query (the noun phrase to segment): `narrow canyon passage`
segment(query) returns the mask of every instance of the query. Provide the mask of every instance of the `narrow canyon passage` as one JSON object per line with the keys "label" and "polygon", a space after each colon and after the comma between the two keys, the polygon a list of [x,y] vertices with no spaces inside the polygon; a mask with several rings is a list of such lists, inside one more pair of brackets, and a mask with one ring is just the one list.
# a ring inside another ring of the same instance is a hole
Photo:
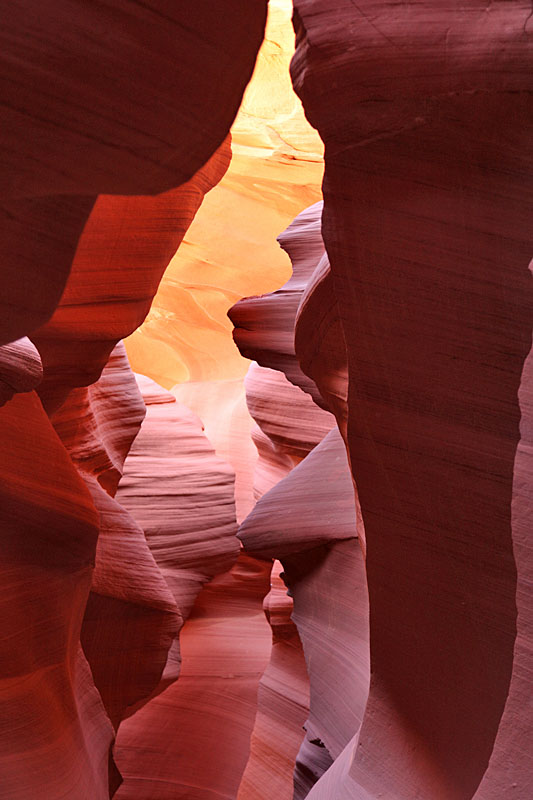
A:
{"label": "narrow canyon passage", "polygon": [[529,0],[386,3],[370,0],[208,0],[193,4],[128,0],[16,0],[6,8],[0,55],[0,136],[3,176],[0,363],[0,800],[529,800],[533,797],[532,362],[532,18]]}

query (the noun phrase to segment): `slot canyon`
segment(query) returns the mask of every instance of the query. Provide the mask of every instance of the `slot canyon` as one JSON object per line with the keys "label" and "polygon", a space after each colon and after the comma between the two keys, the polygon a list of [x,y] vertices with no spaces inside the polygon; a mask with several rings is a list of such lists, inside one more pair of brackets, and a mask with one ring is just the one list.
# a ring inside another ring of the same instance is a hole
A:
{"label": "slot canyon", "polygon": [[1,48],[2,258],[0,304],[0,800],[533,800],[533,403],[531,213],[533,209],[533,8],[530,0],[11,0],[3,5]]}

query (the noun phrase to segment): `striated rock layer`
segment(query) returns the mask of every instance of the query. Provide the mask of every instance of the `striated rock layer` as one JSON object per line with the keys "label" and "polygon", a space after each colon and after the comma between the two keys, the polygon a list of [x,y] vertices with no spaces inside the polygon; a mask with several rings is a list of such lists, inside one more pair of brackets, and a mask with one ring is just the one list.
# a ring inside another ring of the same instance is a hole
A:
{"label": "striated rock layer", "polygon": [[303,373],[295,356],[294,343],[294,332],[296,313],[310,277],[324,253],[324,246],[321,233],[321,222],[322,202],[303,210],[277,239],[292,260],[292,275],[285,285],[275,292],[258,297],[243,298],[229,310],[228,315],[234,325],[233,338],[242,355],[257,361],[262,366],[284,372],[288,380],[310,393],[319,405],[324,404],[316,388],[316,384]]}
{"label": "striated rock layer", "polygon": [[257,699],[257,711],[250,748],[250,756],[236,797],[246,800],[265,800],[273,796],[281,800],[293,800],[293,785],[290,779],[301,743],[303,726],[309,709],[309,685],[305,662],[297,629],[291,618],[293,603],[280,576],[281,564],[275,561],[270,577],[271,588],[263,603],[264,612],[272,630],[272,648],[269,663],[260,681]]}
{"label": "striated rock layer", "polygon": [[47,417],[35,392],[17,394],[0,409],[0,426],[3,445],[0,452],[0,512],[2,535],[1,567],[3,592],[0,607],[3,642],[0,651],[0,688],[2,720],[0,727],[0,796],[12,800],[42,796],[83,798],[91,796],[98,800],[108,798],[108,754],[113,732],[80,646],[80,630],[90,588],[99,521],[89,493]]}
{"label": "striated rock layer", "polygon": [[181,631],[180,640],[183,663],[179,680],[121,725],[115,756],[125,779],[116,796],[122,800],[172,800],[181,796],[196,800],[234,800],[249,753],[251,733],[256,712],[258,682],[268,662],[270,651],[268,628],[262,609],[263,596],[268,592],[270,565],[242,555],[230,572],[217,577],[205,587],[198,597],[190,617]]}
{"label": "striated rock layer", "polygon": [[124,347],[120,343],[98,382],[90,386],[72,390],[59,410],[52,415],[52,421],[65,447],[87,486],[99,515],[99,533],[93,577],[81,634],[82,645],[90,663],[94,679],[112,723],[117,728],[128,707],[147,697],[158,682],[167,657],[167,651],[178,629],[179,617],[175,603],[147,545],[143,531],[137,523],[114,498],[127,453],[144,417],[145,409],[125,354]]}
{"label": "striated rock layer", "polygon": [[221,381],[189,382],[173,386],[172,393],[178,401],[188,407],[201,419],[206,435],[216,451],[217,455],[230,463],[235,472],[235,501],[237,521],[241,522],[254,507],[254,472],[257,460],[257,451],[251,438],[251,431],[254,423],[247,409],[244,386],[241,379]]}
{"label": "striated rock layer", "polygon": [[[150,550],[174,598],[183,620],[187,619],[201,587],[218,573],[227,572],[233,565],[239,552],[234,495],[234,474],[229,465],[217,457],[203,432],[200,420],[169,393],[144,376],[136,376],[148,413],[141,430],[130,450],[116,498],[132,515],[142,528]],[[171,674],[176,665],[168,664]]]}
{"label": "striated rock layer", "polygon": [[31,335],[42,356],[45,372],[40,394],[47,408],[53,410],[72,386],[88,385],[97,380],[115,344],[138,327],[145,318],[164,272],[172,256],[180,244],[205,195],[223,176],[229,164],[231,153],[227,139],[206,164],[183,186],[153,197],[102,196],[98,198],[80,239],[68,281],[60,302],[49,322]]}
{"label": "striated rock layer", "polygon": [[[353,486],[346,458],[344,442],[335,427],[301,463],[259,500],[254,510],[239,528],[239,535],[248,553],[265,558],[280,558],[284,568],[283,576],[294,602],[293,619],[302,642],[310,681],[310,703],[309,716],[305,725],[307,736],[296,762],[296,798],[303,798],[313,783],[339,754],[358,731],[367,699],[369,678],[368,607],[365,571],[361,549],[356,539],[356,512]],[[288,678],[292,673],[291,665],[285,665]],[[275,762],[269,766],[275,774]]]}
{"label": "striated rock layer", "polygon": [[117,771],[108,762],[114,727],[157,687],[180,621],[176,603],[137,523],[114,499],[124,460],[143,418],[144,408],[118,341],[142,323],[164,271],[208,190],[221,178],[229,162],[228,132],[248,81],[264,29],[267,2],[231,0],[220,17],[218,4],[211,1],[192,11],[158,0],[140,4],[114,0],[104,6],[57,0],[38,8],[32,0],[19,0],[6,11],[2,33],[0,107],[3,162],[3,270],[0,337],[0,426],[2,430],[2,565],[5,575],[0,683],[3,703],[0,794],[6,798],[43,796],[50,800],[104,800],[120,781]]}
{"label": "striated rock layer", "polygon": [[248,82],[263,33],[266,13],[266,0],[229,0],[221,17],[216,0],[209,0],[196,10],[156,0],[141,4],[112,0],[104,8],[75,0],[53,0],[37,10],[33,0],[18,0],[6,10],[1,52],[1,145],[3,153],[2,188],[5,209],[0,222],[3,243],[4,285],[0,318],[0,343],[8,342],[34,330],[51,316],[64,288],[79,237],[98,194],[156,194],[186,182],[204,164],[226,136]]}
{"label": "striated rock layer", "polygon": [[[525,509],[521,475],[514,473],[519,434],[518,390],[524,361],[531,344],[531,281],[527,268],[532,249],[528,234],[531,119],[529,100],[531,56],[528,45],[529,3],[448,3],[431,9],[422,1],[391,8],[372,2],[295,0],[297,48],[292,75],[308,116],[326,143],[323,233],[348,354],[349,380],[347,442],[365,524],[370,605],[371,689],[360,736],[309,794],[309,798],[441,798],[447,800],[504,796],[527,798],[530,794],[526,750],[514,751],[508,727],[522,728],[522,654],[527,647],[527,555],[522,547],[522,510],[512,518],[510,508]],[[303,335],[297,343],[302,362],[311,358],[310,343]],[[517,599],[520,604],[520,635],[517,639]]]}
{"label": "striated rock layer", "polygon": [[[287,796],[303,798],[359,729],[368,692],[369,668],[368,637],[368,605],[362,552],[356,537],[363,524],[357,513],[353,482],[346,459],[345,446],[326,403],[313,380],[301,371],[294,348],[294,326],[317,274],[326,262],[321,234],[321,203],[302,212],[279,238],[293,260],[293,276],[282,289],[264,297],[245,298],[230,309],[235,341],[246,355],[258,358],[263,367],[252,364],[245,382],[249,409],[259,424],[259,434],[254,435],[260,455],[256,474],[258,503],[238,531],[247,552],[266,559],[280,558],[284,568],[283,577],[295,602],[292,616],[302,642],[310,680],[310,703],[305,739],[294,729],[288,699],[282,687],[294,684],[297,665],[285,659],[277,692],[279,699],[285,695],[285,729],[276,722],[276,703],[270,694],[260,692],[254,742],[240,797],[264,797],[260,776],[268,772]],[[273,752],[260,746],[270,722],[270,738],[299,738],[301,745],[289,768],[283,772]],[[314,317],[311,337],[322,362],[327,361],[320,333],[329,328],[328,320],[336,313],[335,303],[327,303]],[[346,418],[347,373],[345,368],[339,372],[335,390],[324,395],[335,398],[331,408],[339,413],[339,423]],[[344,339],[329,339],[335,350],[332,367],[346,362]],[[275,670],[275,653],[261,684],[269,686]],[[298,466],[287,474],[288,468],[280,458],[288,459]]]}

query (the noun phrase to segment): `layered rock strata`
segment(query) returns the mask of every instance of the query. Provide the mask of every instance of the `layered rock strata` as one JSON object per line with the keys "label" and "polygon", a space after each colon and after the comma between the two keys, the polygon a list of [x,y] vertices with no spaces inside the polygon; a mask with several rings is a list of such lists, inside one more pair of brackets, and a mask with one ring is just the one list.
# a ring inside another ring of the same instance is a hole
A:
{"label": "layered rock strata", "polygon": [[[263,797],[259,776],[270,770],[282,793],[302,799],[358,731],[367,697],[369,676],[368,605],[362,550],[357,541],[357,516],[353,481],[347,463],[345,445],[334,422],[333,415],[315,405],[313,397],[325,408],[326,404],[313,381],[301,372],[294,349],[294,330],[299,307],[303,303],[318,266],[324,262],[324,247],[320,233],[321,203],[302,212],[280,239],[293,259],[294,275],[280,291],[260,298],[246,298],[231,309],[230,316],[237,325],[233,338],[247,356],[256,356],[262,364],[282,368],[294,385],[289,383],[282,372],[252,365],[245,382],[250,411],[259,424],[259,457],[257,474],[261,488],[268,489],[239,529],[246,551],[265,559],[280,558],[284,568],[283,576],[294,600],[293,619],[302,642],[310,678],[310,707],[306,727],[307,733],[291,770],[285,770],[283,784],[274,754],[264,746],[268,719],[271,737],[283,735],[276,728],[276,702],[265,692],[261,693],[251,755],[239,797]],[[285,695],[285,739],[302,735],[291,727],[290,703]],[[287,660],[281,685],[292,685],[297,668]],[[344,369],[344,382],[336,403],[341,418],[345,417],[346,373]],[[336,341],[337,361],[346,360],[344,340]],[[279,459],[280,454],[299,466],[287,473]],[[261,682],[268,687],[273,662]],[[264,460],[269,462],[269,470],[262,469]],[[328,305],[322,312],[332,312]]]}
{"label": "layered rock strata", "polygon": [[129,708],[148,696],[157,684],[166,661],[168,649],[177,633],[180,617],[173,598],[148,547],[143,530],[138,523],[114,498],[127,453],[145,415],[145,407],[128,364],[123,345],[119,344],[115,350],[99,381],[93,385],[72,390],[61,407],[51,418],[65,448],[87,486],[99,515],[99,533],[93,577],[82,628],[81,641],[90,664],[94,679],[111,720],[116,728]]}
{"label": "layered rock strata", "polygon": [[240,527],[239,534],[247,552],[263,558],[280,558],[284,568],[283,577],[294,603],[293,619],[302,642],[310,680],[310,711],[305,727],[308,734],[297,761],[295,797],[305,797],[310,786],[340,753],[359,729],[367,697],[369,677],[368,606],[365,571],[362,552],[356,538],[357,525],[354,492],[343,440],[335,427],[290,473],[259,500],[254,510]]}
{"label": "layered rock strata", "polygon": [[281,564],[275,561],[270,577],[271,588],[263,603],[264,612],[272,631],[272,649],[269,663],[260,681],[257,699],[257,711],[250,748],[250,756],[236,797],[246,800],[266,800],[273,795],[280,800],[293,800],[293,785],[291,777],[301,744],[302,730],[309,708],[309,683],[300,640],[297,629],[291,618],[293,603],[280,576]]}
{"label": "layered rock strata", "polygon": [[120,727],[115,756],[125,779],[116,796],[122,800],[173,800],[181,795],[192,800],[232,799],[236,797],[249,754],[251,734],[256,713],[258,682],[268,662],[271,649],[268,628],[262,609],[263,598],[268,591],[271,565],[242,554],[231,571],[215,578],[201,592],[179,637],[183,661],[179,680],[147,704]]}
{"label": "layered rock strata", "polygon": [[240,523],[254,507],[254,475],[257,459],[257,452],[251,437],[251,433],[254,423],[247,409],[245,393],[242,379],[220,381],[189,382],[175,385],[171,391],[178,401],[192,410],[202,421],[206,435],[213,446],[217,455],[232,465],[235,475],[235,501],[237,521]]}
{"label": "layered rock strata", "polygon": [[[239,552],[234,495],[234,472],[228,464],[217,457],[203,432],[201,421],[168,392],[144,376],[137,376],[137,382],[147,409],[146,419],[128,454],[117,498],[142,528],[150,550],[174,598],[183,620],[187,619],[197,596],[203,585],[217,574],[225,572],[233,566]],[[177,652],[167,665],[167,678],[176,677]]]}
{"label": "layered rock strata", "polygon": [[75,0],[54,0],[36,13],[34,0],[18,0],[6,10],[1,61],[3,180],[4,213],[1,221],[5,283],[2,298],[0,343],[9,342],[34,330],[51,316],[64,288],[81,231],[98,194],[136,195],[163,192],[188,181],[221,144],[234,118],[251,73],[264,30],[266,1],[229,0],[222,18],[216,0],[211,0],[194,10],[157,0],[139,5],[120,0],[112,0],[105,9]]}
{"label": "layered rock strata", "polygon": [[80,631],[90,588],[98,530],[98,516],[89,493],[43,409],[35,391],[17,394],[0,408],[0,425],[3,446],[0,453],[2,553],[0,561],[3,588],[0,614],[4,641],[0,653],[0,687],[2,706],[0,765],[2,798],[17,800],[34,796],[85,798],[89,796],[102,800],[108,797],[108,758],[113,731],[80,645]]}
{"label": "layered rock strata", "polygon": [[324,246],[321,233],[322,202],[319,202],[301,212],[278,238],[279,245],[289,255],[292,265],[292,275],[285,285],[278,290],[262,296],[242,299],[229,310],[228,315],[235,326],[233,333],[234,340],[242,355],[258,362],[261,366],[283,372],[289,380],[312,395],[314,400],[323,405],[322,399],[316,388],[316,384],[303,373],[295,356],[294,343],[295,319],[302,295],[306,288],[310,277],[324,253]]}
{"label": "layered rock strata", "polygon": [[[224,142],[251,72],[264,27],[266,2],[230,2],[221,19],[216,2],[186,11],[156,0],[141,5],[117,0],[103,7],[59,0],[37,10],[34,3],[20,0],[5,13],[2,55],[2,142],[4,165],[2,233],[4,270],[0,341],[7,344],[0,355],[3,498],[2,567],[5,571],[4,630],[7,634],[0,677],[7,725],[3,725],[1,796],[104,800],[119,783],[118,773],[107,767],[114,726],[157,686],[180,621],[176,604],[138,525],[113,498],[128,448],[145,413],[122,352],[109,357],[118,340],[143,322],[162,274],[207,190],[220,179],[229,162],[229,144]],[[158,197],[126,197],[162,192]]]}
{"label": "layered rock strata", "polygon": [[[365,524],[372,666],[370,695],[359,737],[310,793],[309,798],[411,798],[416,795],[451,800],[507,794],[526,799],[531,793],[522,763],[527,754],[512,752],[509,725],[520,727],[524,706],[520,704],[523,649],[528,636],[525,584],[527,557],[522,547],[521,515],[511,517],[511,507],[524,509],[520,459],[514,464],[520,437],[518,394],[524,361],[531,345],[531,281],[527,268],[531,253],[527,224],[531,126],[528,33],[531,10],[526,2],[451,4],[430,10],[422,1],[391,9],[368,0],[357,4],[342,0],[333,7],[316,0],[295,1],[297,46],[292,75],[309,117],[326,144],[323,233],[348,354],[349,391],[346,437]],[[311,356],[304,336],[297,347],[303,361]]]}

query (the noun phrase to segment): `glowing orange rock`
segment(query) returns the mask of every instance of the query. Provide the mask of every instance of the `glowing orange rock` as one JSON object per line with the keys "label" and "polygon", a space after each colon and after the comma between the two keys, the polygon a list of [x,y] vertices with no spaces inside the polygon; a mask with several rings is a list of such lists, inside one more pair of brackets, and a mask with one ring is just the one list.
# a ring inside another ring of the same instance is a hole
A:
{"label": "glowing orange rock", "polygon": [[3,19],[7,35],[2,48],[1,146],[4,154],[1,186],[5,209],[0,222],[3,246],[4,283],[0,319],[0,345],[29,333],[51,317],[66,281],[80,234],[98,194],[140,195],[164,192],[189,180],[221,144],[233,121],[254,64],[263,34],[266,14],[266,0],[229,0],[221,16],[218,0],[209,0],[197,9],[169,5],[165,0],[152,0],[142,5],[113,0],[104,7],[65,0],[53,0],[37,10],[33,0],[21,0],[8,8]]}

